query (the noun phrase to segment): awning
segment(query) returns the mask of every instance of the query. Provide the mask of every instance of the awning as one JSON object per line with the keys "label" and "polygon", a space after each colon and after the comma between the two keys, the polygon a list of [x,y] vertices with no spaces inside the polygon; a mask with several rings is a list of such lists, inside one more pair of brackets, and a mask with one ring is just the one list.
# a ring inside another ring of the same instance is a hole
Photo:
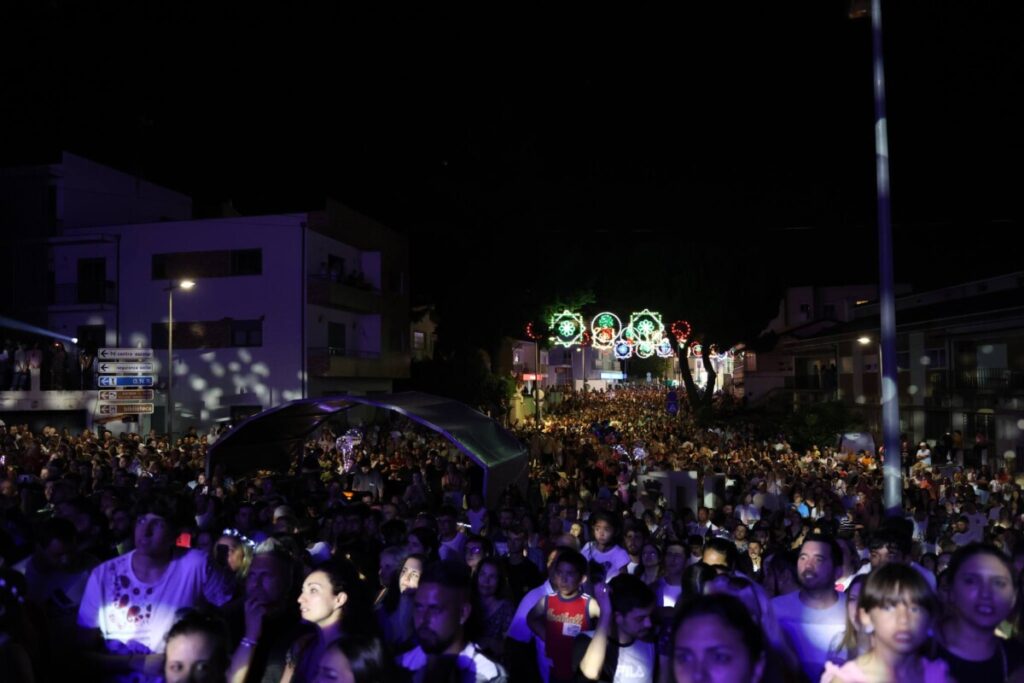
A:
{"label": "awning", "polygon": [[525,488],[528,474],[528,453],[518,440],[491,418],[454,400],[417,392],[404,393],[368,397],[343,395],[297,400],[265,411],[249,418],[223,435],[210,449],[207,456],[207,474],[220,464],[228,474],[241,475],[260,470],[270,470],[285,473],[301,455],[303,446],[308,437],[329,417],[358,405],[363,405],[395,411],[415,422],[442,435],[484,469],[484,493],[489,507],[495,504],[510,483]]}

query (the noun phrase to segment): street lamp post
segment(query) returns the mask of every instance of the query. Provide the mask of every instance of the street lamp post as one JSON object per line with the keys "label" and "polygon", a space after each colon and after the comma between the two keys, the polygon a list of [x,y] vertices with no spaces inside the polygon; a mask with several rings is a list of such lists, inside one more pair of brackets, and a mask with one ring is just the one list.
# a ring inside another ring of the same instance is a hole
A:
{"label": "street lamp post", "polygon": [[172,387],[173,383],[173,294],[176,289],[190,290],[196,286],[194,281],[186,279],[176,283],[172,282],[165,288],[168,294],[168,332],[167,347],[168,353],[167,388],[166,429],[170,446],[173,446],[173,416],[174,408]]}

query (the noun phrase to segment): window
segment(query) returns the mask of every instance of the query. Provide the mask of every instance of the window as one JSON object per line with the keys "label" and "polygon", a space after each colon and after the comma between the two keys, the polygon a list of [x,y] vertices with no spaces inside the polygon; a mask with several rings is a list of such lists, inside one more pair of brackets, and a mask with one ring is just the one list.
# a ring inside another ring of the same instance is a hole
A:
{"label": "window", "polygon": [[262,332],[263,320],[230,320],[232,347],[262,347]]}
{"label": "window", "polygon": [[156,254],[152,255],[152,280],[164,280],[188,277],[193,278],[210,278],[255,275],[262,275],[262,249],[251,249],[185,252]]}
{"label": "window", "polygon": [[927,360],[926,364],[929,368],[938,369],[948,368],[945,348],[932,348],[926,350],[925,357]]}
{"label": "window", "polygon": [[[413,350],[425,350],[425,333],[421,331],[413,331]],[[518,363],[518,354],[517,353],[513,362]]]}
{"label": "window", "polygon": [[[262,320],[241,320],[223,319],[214,321],[174,321],[173,342],[175,348],[184,349],[196,349],[242,347],[262,347]],[[153,323],[151,327],[152,348],[166,349],[168,338],[166,323]]]}
{"label": "window", "polygon": [[332,353],[336,352],[343,355],[346,348],[346,327],[345,323],[328,322],[328,346]]}
{"label": "window", "polygon": [[81,304],[94,303],[107,303],[106,266],[106,258],[79,258],[77,262],[77,303]]}
{"label": "window", "polygon": [[262,249],[245,249],[243,250],[234,250],[230,252],[231,268],[230,275],[235,276],[258,275],[262,273]]}

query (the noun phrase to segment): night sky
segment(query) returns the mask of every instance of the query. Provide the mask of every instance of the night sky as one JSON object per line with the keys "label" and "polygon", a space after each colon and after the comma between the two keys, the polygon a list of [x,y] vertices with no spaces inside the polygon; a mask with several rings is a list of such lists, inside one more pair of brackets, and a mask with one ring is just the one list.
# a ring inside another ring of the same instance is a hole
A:
{"label": "night sky", "polygon": [[[410,235],[413,252],[413,303],[439,302],[451,330],[483,337],[496,331],[517,332],[538,307],[580,289],[593,289],[601,306],[624,312],[649,305],[731,341],[764,328],[785,285],[876,281],[873,109],[869,21],[847,19],[848,2],[817,0],[775,3],[713,3],[719,8],[669,15],[546,17],[514,26],[499,17],[480,17],[473,32],[451,18],[398,13],[371,26],[333,17],[255,35],[237,28],[201,37],[165,28],[102,36],[86,31],[38,43],[39,25],[3,47],[0,88],[3,165],[53,158],[63,148],[193,195],[198,216],[216,215],[224,201],[245,215],[318,209],[328,195]],[[921,288],[1019,269],[1018,240],[1024,172],[1024,2],[888,2],[886,56],[897,279]]]}

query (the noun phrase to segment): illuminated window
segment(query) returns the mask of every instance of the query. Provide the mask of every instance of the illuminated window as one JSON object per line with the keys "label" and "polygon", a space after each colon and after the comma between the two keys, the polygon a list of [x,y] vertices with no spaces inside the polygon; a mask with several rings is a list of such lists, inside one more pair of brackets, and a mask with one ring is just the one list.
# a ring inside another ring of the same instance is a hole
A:
{"label": "illuminated window", "polygon": [[[421,331],[413,331],[413,350],[425,350],[425,333]],[[516,357],[515,362],[518,362],[518,357]]]}

